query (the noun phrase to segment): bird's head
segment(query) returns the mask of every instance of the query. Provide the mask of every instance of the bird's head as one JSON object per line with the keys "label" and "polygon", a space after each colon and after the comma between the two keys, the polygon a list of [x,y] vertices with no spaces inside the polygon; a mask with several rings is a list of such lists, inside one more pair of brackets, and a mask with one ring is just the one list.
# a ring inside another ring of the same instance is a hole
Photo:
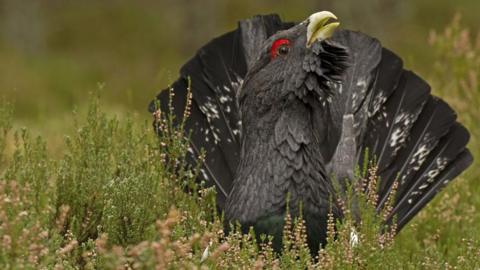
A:
{"label": "bird's head", "polygon": [[348,54],[345,48],[330,39],[339,24],[335,15],[327,11],[322,11],[311,15],[304,21],[290,28],[276,33],[267,39],[259,49],[256,59],[248,71],[238,95],[240,107],[249,110],[257,110],[253,113],[259,116],[268,111],[273,107],[281,108],[290,102],[300,100],[307,104],[314,100],[321,103],[326,103],[333,94],[329,86],[339,80],[347,67]]}

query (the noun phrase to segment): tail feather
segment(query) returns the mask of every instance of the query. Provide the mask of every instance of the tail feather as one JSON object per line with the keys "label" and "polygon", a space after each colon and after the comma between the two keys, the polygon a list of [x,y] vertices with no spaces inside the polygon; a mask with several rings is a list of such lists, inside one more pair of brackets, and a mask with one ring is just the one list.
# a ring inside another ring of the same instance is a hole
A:
{"label": "tail feather", "polygon": [[[367,151],[373,153],[379,153],[383,141],[381,136],[384,132],[387,118],[385,103],[397,88],[400,81],[403,69],[403,63],[401,59],[389,50],[383,48],[382,53],[381,61],[379,64],[373,91],[373,95],[368,112],[368,122],[367,127],[361,150],[358,154],[362,155]],[[359,166],[364,167],[363,163],[367,161],[360,156],[358,159]]]}
{"label": "tail feather", "polygon": [[[192,96],[193,100],[198,107],[207,123],[203,127],[204,134],[198,134],[202,137],[196,138],[200,141],[204,138],[206,147],[210,142],[210,135],[212,135],[213,143],[221,154],[227,165],[224,169],[228,169],[230,173],[234,172],[239,159],[238,152],[238,143],[233,132],[239,129],[238,123],[230,123],[236,125],[231,128],[229,119],[236,117],[227,113],[219,99],[230,99],[234,100],[235,94],[234,89],[231,90],[231,93],[227,92],[222,96],[218,97],[215,91],[215,85],[206,78],[204,71],[205,67],[209,64],[215,64],[208,58],[202,60],[200,56],[214,49],[209,44],[200,50],[202,51],[182,68],[181,72],[190,78],[191,82]],[[218,77],[226,77],[227,71],[222,70],[223,72],[218,72]],[[233,87],[230,85],[225,85],[229,90]],[[234,114],[236,114],[237,109],[233,108]],[[199,143],[199,147],[203,147],[203,143]],[[219,157],[212,155],[212,159]],[[207,155],[211,155],[208,151]]]}
{"label": "tail feather", "polygon": [[380,151],[378,154],[378,164],[380,173],[383,168],[387,168],[392,162],[401,148],[405,146],[406,142],[410,133],[410,130],[416,120],[429,96],[430,88],[426,83],[414,74],[405,70],[394,93],[385,103],[385,109],[382,113],[386,113],[385,121],[383,124],[383,132],[379,128]]}
{"label": "tail feather", "polygon": [[240,126],[237,110],[236,97],[236,92],[242,81],[242,77],[246,74],[247,69],[241,45],[241,37],[239,31],[235,31],[229,36],[225,36],[215,39],[205,47],[199,50],[198,54],[202,67],[203,79],[210,89],[215,93],[214,97],[219,109],[220,117],[223,121],[228,132],[229,137],[224,139],[239,144],[240,138],[240,134],[239,130]]}
{"label": "tail feather", "polygon": [[[458,123],[454,123],[449,132],[441,139],[433,150],[428,155],[425,161],[414,175],[397,193],[397,201],[391,215],[392,219],[395,215],[397,219],[397,224],[403,226],[409,220],[444,186],[448,183],[447,179],[451,180],[468,167],[472,161],[472,157],[465,148],[466,144],[468,143],[469,137],[468,131]],[[426,201],[424,199],[428,197],[431,197]]]}
{"label": "tail feather", "polygon": [[377,113],[392,94],[396,88],[400,80],[402,72],[403,66],[403,61],[396,55],[387,49],[382,48],[381,56],[381,60],[378,66],[377,76],[373,87],[374,89],[373,99],[370,103],[369,112],[369,117],[376,116],[374,119],[378,118]]}
{"label": "tail feather", "polygon": [[399,230],[418,213],[428,202],[432,200],[435,195],[452,180],[459,175],[471,165],[473,161],[473,157],[468,149],[465,149],[454,159],[442,173],[427,190],[422,196],[420,196],[416,203],[405,209],[409,209],[407,213],[400,215],[399,213],[397,222]]}

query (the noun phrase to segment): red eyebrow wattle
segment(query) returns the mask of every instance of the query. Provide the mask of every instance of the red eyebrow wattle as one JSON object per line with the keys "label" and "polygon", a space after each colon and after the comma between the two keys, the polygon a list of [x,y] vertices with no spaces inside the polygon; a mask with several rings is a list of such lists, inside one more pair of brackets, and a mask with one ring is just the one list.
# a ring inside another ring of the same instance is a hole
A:
{"label": "red eyebrow wattle", "polygon": [[277,55],[277,51],[278,47],[282,46],[283,45],[288,45],[290,44],[290,40],[286,39],[278,39],[274,41],[271,47],[271,52],[270,50],[271,57],[272,59],[276,57]]}

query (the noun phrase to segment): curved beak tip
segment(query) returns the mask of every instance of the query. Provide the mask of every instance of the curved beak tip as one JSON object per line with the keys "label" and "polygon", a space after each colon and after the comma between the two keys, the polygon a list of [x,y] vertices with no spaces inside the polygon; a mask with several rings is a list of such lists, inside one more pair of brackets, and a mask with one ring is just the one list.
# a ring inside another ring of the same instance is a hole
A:
{"label": "curved beak tip", "polygon": [[307,47],[309,47],[317,40],[324,40],[332,36],[336,28],[341,24],[338,22],[328,22],[331,20],[337,20],[337,17],[332,13],[328,11],[322,11],[313,14],[308,18],[307,35]]}

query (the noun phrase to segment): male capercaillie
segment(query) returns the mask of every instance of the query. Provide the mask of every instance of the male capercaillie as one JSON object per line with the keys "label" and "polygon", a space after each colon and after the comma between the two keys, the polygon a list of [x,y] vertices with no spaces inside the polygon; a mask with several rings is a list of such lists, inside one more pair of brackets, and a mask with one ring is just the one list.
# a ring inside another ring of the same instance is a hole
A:
{"label": "male capercaillie", "polygon": [[[203,148],[207,154],[202,170],[204,179],[217,188],[217,202],[220,209],[224,210],[227,221],[238,221],[245,229],[252,225],[256,232],[271,234],[278,240],[281,234],[284,215],[288,204],[291,213],[298,216],[300,209],[306,222],[309,246],[314,251],[325,241],[327,215],[331,210],[336,218],[343,215],[334,202],[339,193],[334,187],[334,179],[353,179],[354,167],[362,163],[365,150],[376,160],[380,180],[378,194],[378,210],[382,209],[397,180],[396,198],[389,222],[395,221],[399,230],[432,199],[439,190],[471,164],[472,158],[466,146],[469,136],[467,130],[457,122],[455,113],[444,101],[431,95],[429,85],[413,73],[404,69],[400,58],[380,44],[377,40],[361,33],[347,30],[336,30],[338,23],[329,21],[337,18],[330,12],[318,12],[299,24],[284,22],[276,15],[258,16],[240,22],[238,28],[215,39],[200,49],[195,56],[182,67],[179,79],[173,84],[175,115],[181,119],[186,102],[187,89],[190,80],[193,97],[190,117],[187,121],[187,130],[191,130],[191,163]],[[164,90],[150,106],[151,112],[157,111],[156,102],[165,112],[168,107],[169,92]]]}

